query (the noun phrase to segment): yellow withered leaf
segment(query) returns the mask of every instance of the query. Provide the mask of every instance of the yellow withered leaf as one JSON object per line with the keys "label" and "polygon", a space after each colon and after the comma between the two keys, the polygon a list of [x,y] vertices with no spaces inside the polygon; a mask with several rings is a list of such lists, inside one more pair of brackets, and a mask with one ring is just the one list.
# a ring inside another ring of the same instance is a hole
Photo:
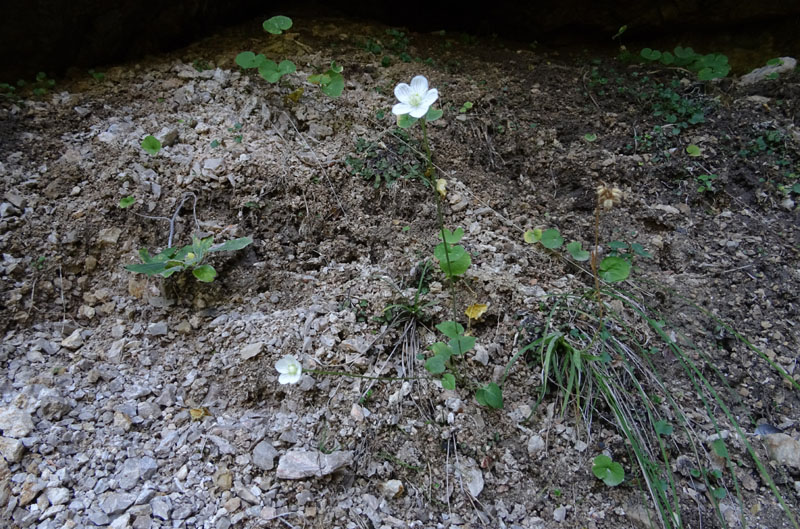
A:
{"label": "yellow withered leaf", "polygon": [[447,193],[446,188],[447,181],[441,178],[436,180],[436,190],[440,195],[443,198],[445,198]]}
{"label": "yellow withered leaf", "polygon": [[189,410],[190,416],[192,420],[197,421],[201,420],[204,416],[213,416],[205,406],[201,408],[190,408]]}
{"label": "yellow withered leaf", "polygon": [[488,304],[472,304],[465,310],[465,314],[467,315],[470,320],[477,320],[486,312],[488,308]]}

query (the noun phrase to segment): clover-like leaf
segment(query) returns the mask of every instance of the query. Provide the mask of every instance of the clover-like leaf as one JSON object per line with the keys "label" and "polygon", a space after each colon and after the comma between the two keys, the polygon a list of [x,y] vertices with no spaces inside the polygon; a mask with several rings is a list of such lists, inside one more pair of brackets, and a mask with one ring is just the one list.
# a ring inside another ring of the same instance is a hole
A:
{"label": "clover-like leaf", "polygon": [[574,260],[578,261],[587,261],[590,257],[590,253],[582,249],[582,243],[578,241],[573,241],[568,243],[566,247],[567,251],[568,251]]}
{"label": "clover-like leaf", "polygon": [[442,117],[443,111],[440,109],[429,108],[429,109],[424,118],[427,122],[431,122],[436,120]]}
{"label": "clover-like leaf", "polygon": [[597,135],[594,133],[588,133],[584,135],[584,139],[588,142],[593,142],[597,140]]}
{"label": "clover-like leaf", "polygon": [[443,388],[449,390],[455,390],[456,386],[456,381],[454,375],[450,373],[446,373],[442,376],[441,380]]}
{"label": "clover-like leaf", "polygon": [[599,274],[602,279],[607,282],[618,282],[627,279],[630,274],[631,265],[630,262],[623,258],[619,257],[607,257],[602,260],[599,266]]}
{"label": "clover-like leaf", "polygon": [[430,373],[435,374],[443,373],[445,370],[445,365],[447,358],[440,355],[436,355],[426,360],[425,367]]}
{"label": "clover-like leaf", "polygon": [[145,137],[140,146],[148,153],[152,155],[156,155],[160,151],[161,147],[160,141],[153,136],[149,135]]}
{"label": "clover-like leaf", "polygon": [[341,96],[345,85],[343,76],[339,72],[329,71],[328,75],[329,79],[325,84],[321,84],[321,91],[328,96],[334,98]]}
{"label": "clover-like leaf", "polygon": [[463,326],[459,323],[455,321],[447,321],[439,323],[435,328],[447,337],[451,339],[457,338],[458,336],[463,334],[465,330]]}
{"label": "clover-like leaf", "polygon": [[702,152],[700,148],[696,145],[692,144],[690,144],[686,149],[687,154],[692,157],[696,157],[701,156]]}
{"label": "clover-like leaf", "polygon": [[411,114],[403,114],[397,116],[397,125],[401,128],[406,129],[414,125],[418,120],[418,118],[414,118],[409,115]]}
{"label": "clover-like leaf", "polygon": [[131,196],[127,196],[119,200],[118,207],[121,209],[125,209],[129,207],[134,204],[136,200],[135,197]]}
{"label": "clover-like leaf", "polygon": [[454,355],[459,355],[463,354],[467,352],[473,348],[476,342],[475,337],[471,336],[459,336],[449,341],[448,344]]}
{"label": "clover-like leaf", "polygon": [[556,227],[542,231],[541,242],[543,246],[549,249],[557,249],[563,244],[564,240],[559,231]]}
{"label": "clover-like leaf", "polygon": [[503,406],[502,390],[496,383],[492,382],[477,390],[475,396],[476,400],[480,405],[487,406],[494,409],[501,409]]}
{"label": "clover-like leaf", "polygon": [[238,54],[235,59],[235,63],[244,69],[248,69],[257,67],[256,56],[252,51],[246,51]]}
{"label": "clover-like leaf", "polygon": [[292,20],[288,17],[279,15],[266,20],[262,23],[263,29],[269,33],[278,35],[292,27]]}
{"label": "clover-like leaf", "polygon": [[595,476],[603,481],[607,485],[612,487],[618,485],[624,481],[624,470],[618,462],[613,462],[611,458],[603,454],[601,454],[594,458],[592,471]]}
{"label": "clover-like leaf", "polygon": [[446,229],[439,233],[439,237],[444,239],[444,242],[450,244],[455,244],[459,242],[463,238],[464,232],[463,228],[458,228],[453,231]]}
{"label": "clover-like leaf", "polygon": [[204,282],[213,282],[217,274],[216,270],[210,265],[202,265],[193,269],[192,273],[199,281]]}
{"label": "clover-like leaf", "polygon": [[533,230],[528,230],[524,232],[523,239],[526,243],[531,244],[537,243],[541,240],[542,234],[542,230],[537,228]]}

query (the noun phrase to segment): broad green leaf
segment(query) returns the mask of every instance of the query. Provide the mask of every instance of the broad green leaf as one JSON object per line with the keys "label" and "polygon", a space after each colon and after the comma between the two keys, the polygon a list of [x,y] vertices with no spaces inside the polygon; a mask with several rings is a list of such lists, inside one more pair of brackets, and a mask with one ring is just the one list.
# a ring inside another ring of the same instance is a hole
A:
{"label": "broad green leaf", "polygon": [[132,196],[128,196],[121,199],[120,200],[118,206],[121,209],[125,209],[129,207],[135,203],[136,198]]}
{"label": "broad green leaf", "polygon": [[584,139],[589,142],[593,142],[597,140],[597,135],[594,133],[588,133],[584,135]]}
{"label": "broad green leaf", "polygon": [[416,123],[419,120],[410,116],[410,114],[405,114],[397,116],[397,125],[401,128],[405,129],[410,127]]}
{"label": "broad green leaf", "polygon": [[160,272],[160,276],[167,278],[174,274],[174,273],[183,271],[185,266],[181,265],[179,266],[174,266],[166,269],[162,272]]}
{"label": "broad green leaf", "polygon": [[624,479],[624,470],[620,464],[616,462],[613,462],[611,458],[603,454],[600,454],[594,460],[594,464],[592,468],[593,473],[597,478],[602,480],[607,485],[612,487],[620,484]]}
{"label": "broad green leaf", "polygon": [[192,273],[199,281],[204,282],[213,282],[217,274],[216,270],[210,265],[202,265],[193,269]]}
{"label": "broad green leaf", "polygon": [[630,273],[631,266],[630,262],[623,258],[619,257],[607,257],[602,260],[599,266],[599,274],[602,279],[607,282],[618,282],[627,279]]}
{"label": "broad green leaf", "polygon": [[719,439],[712,440],[712,448],[715,454],[720,457],[725,459],[729,459],[729,454],[727,448],[723,439]]}
{"label": "broad green leaf", "polygon": [[558,229],[552,228],[543,231],[541,238],[541,242],[543,246],[549,249],[557,249],[563,244],[564,240],[560,233]]}
{"label": "broad green leaf", "polygon": [[450,246],[446,254],[444,242],[435,247],[434,252],[435,257],[439,260],[440,269],[449,277],[459,276],[464,274],[471,264],[471,257],[462,246]]}
{"label": "broad green leaf", "polygon": [[151,135],[149,135],[141,142],[141,147],[147,152],[152,155],[156,155],[160,151],[161,147],[161,142]]}
{"label": "broad green leaf", "polygon": [[645,48],[640,51],[640,56],[647,60],[654,61],[658,60],[661,56],[661,52],[650,48]]}
{"label": "broad green leaf", "polygon": [[460,355],[465,353],[472,349],[475,346],[476,338],[472,336],[460,336],[453,339],[448,343],[449,347],[455,355]]}
{"label": "broad green leaf", "polygon": [[448,359],[440,355],[436,355],[426,360],[425,367],[430,373],[435,374],[443,373],[445,370],[445,364]]}
{"label": "broad green leaf", "polygon": [[455,321],[446,321],[437,325],[436,329],[449,338],[452,339],[456,338],[464,333],[465,329],[461,324]]}
{"label": "broad green leaf", "polygon": [[127,270],[132,272],[146,274],[144,275],[151,276],[162,272],[166,269],[165,262],[151,262],[149,263],[145,263],[128,265],[124,267]]}
{"label": "broad green leaf", "polygon": [[438,233],[440,238],[444,237],[444,242],[451,244],[455,244],[459,242],[463,238],[464,232],[463,228],[458,228],[452,232],[446,228]]}
{"label": "broad green leaf", "polygon": [[686,149],[687,154],[692,157],[696,157],[701,156],[702,153],[700,148],[696,145],[692,144],[690,144]]}
{"label": "broad green leaf", "polygon": [[272,34],[280,34],[284,31],[292,27],[292,20],[285,16],[274,16],[269,19],[265,20],[262,25],[263,29],[268,32]]}
{"label": "broad green leaf", "polygon": [[427,122],[432,122],[442,117],[443,111],[439,109],[430,108],[424,117]]}
{"label": "broad green leaf", "polygon": [[241,238],[233,239],[217,245],[213,246],[208,249],[208,252],[229,251],[234,251],[242,249],[249,245],[253,242],[253,239],[249,237],[243,237]]}
{"label": "broad green leaf", "polygon": [[442,342],[436,342],[431,344],[430,348],[434,353],[434,355],[443,357],[446,359],[450,357],[453,353],[452,349],[446,344]]}
{"label": "broad green leaf", "polygon": [[567,251],[568,251],[574,260],[578,261],[587,261],[590,257],[590,253],[582,249],[582,244],[578,241],[573,241],[568,243],[566,247]]}
{"label": "broad green leaf", "polygon": [[443,388],[449,390],[455,390],[456,386],[456,383],[454,375],[450,373],[447,373],[442,376],[441,380]]}
{"label": "broad green leaf", "polygon": [[502,389],[495,383],[491,382],[484,387],[477,390],[475,396],[477,402],[482,405],[495,409],[501,409],[503,405]]}
{"label": "broad green leaf", "polygon": [[288,60],[282,60],[278,66],[278,72],[282,75],[293,73],[296,71],[296,65],[292,61]]}
{"label": "broad green leaf", "polygon": [[654,427],[657,434],[662,435],[671,435],[673,432],[673,426],[665,420],[659,420],[654,423]]}
{"label": "broad green leaf", "polygon": [[337,72],[329,72],[329,81],[321,85],[321,91],[328,96],[334,98],[341,96],[345,85],[343,76]]}
{"label": "broad green leaf", "polygon": [[535,229],[533,230],[528,230],[524,232],[523,238],[526,243],[532,244],[536,243],[540,241],[542,236],[542,229]]}
{"label": "broad green leaf", "polygon": [[248,69],[257,67],[256,57],[255,53],[250,51],[246,51],[238,54],[235,59],[235,63],[244,69]]}
{"label": "broad green leaf", "polygon": [[720,500],[724,499],[726,496],[726,491],[723,487],[719,487],[712,490],[712,495],[713,495],[715,499]]}
{"label": "broad green leaf", "polygon": [[660,60],[663,64],[668,66],[674,64],[675,60],[675,56],[672,53],[668,52],[664,52],[661,57]]}
{"label": "broad green leaf", "polygon": [[262,64],[258,66],[258,70],[260,75],[266,80],[271,83],[275,83],[280,79],[281,75],[278,70],[278,65],[274,61],[270,60],[265,60]]}

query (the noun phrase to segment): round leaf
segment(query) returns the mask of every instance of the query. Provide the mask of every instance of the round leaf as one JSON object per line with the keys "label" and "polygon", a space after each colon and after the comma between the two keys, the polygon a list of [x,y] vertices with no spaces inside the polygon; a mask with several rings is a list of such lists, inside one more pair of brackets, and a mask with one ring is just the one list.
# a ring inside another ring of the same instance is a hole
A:
{"label": "round leaf", "polygon": [[208,265],[202,265],[193,269],[193,274],[199,281],[208,283],[209,282],[213,282],[217,274],[216,270],[212,266]]}
{"label": "round leaf", "polygon": [[584,139],[589,142],[593,142],[597,140],[597,135],[594,133],[588,133],[584,135]]}
{"label": "round leaf", "polygon": [[557,249],[563,244],[564,240],[561,236],[559,230],[554,228],[545,230],[543,233],[542,231],[541,242],[543,246],[549,249]]}
{"label": "round leaf", "polygon": [[532,244],[536,243],[540,241],[542,236],[542,230],[537,228],[533,230],[527,230],[524,234],[523,238],[526,243]]}
{"label": "round leaf", "polygon": [[607,257],[601,261],[599,268],[599,274],[602,279],[607,282],[618,282],[627,279],[630,273],[631,265],[626,259],[619,257]]}
{"label": "round leaf", "polygon": [[449,373],[443,375],[441,380],[443,388],[449,390],[455,390],[456,386],[456,383],[454,375]]}
{"label": "round leaf", "polygon": [[424,117],[425,117],[426,122],[431,122],[436,120],[442,117],[443,111],[439,109],[430,108]]}
{"label": "round leaf", "polygon": [[238,54],[235,59],[235,63],[241,67],[245,69],[253,68],[257,67],[256,56],[253,52],[249,51],[245,51]]}
{"label": "round leaf", "polygon": [[691,144],[686,148],[686,151],[689,156],[696,157],[701,156],[701,150],[697,145]]}
{"label": "round leaf", "polygon": [[502,390],[496,383],[492,382],[477,390],[475,397],[479,404],[495,409],[501,409],[503,406]]}
{"label": "round leaf", "polygon": [[120,200],[118,205],[120,209],[125,209],[129,207],[135,203],[136,198],[132,196],[128,196],[121,199]]}
{"label": "round leaf", "polygon": [[141,143],[142,148],[147,152],[152,155],[156,155],[160,151],[161,147],[161,143],[152,135],[148,135]]}
{"label": "round leaf", "polygon": [[566,247],[572,258],[578,261],[587,261],[590,257],[590,253],[582,249],[580,241],[573,241],[568,243]]}
{"label": "round leaf", "polygon": [[602,480],[607,486],[618,486],[624,479],[624,470],[620,464],[616,462],[613,462],[611,458],[603,454],[600,454],[594,460],[594,464],[592,468],[592,472],[597,478]]}
{"label": "round leaf", "polygon": [[268,32],[272,34],[281,34],[284,30],[288,30],[292,25],[292,20],[285,16],[274,16],[269,19],[264,21],[262,25],[263,29]]}
{"label": "round leaf", "polygon": [[443,373],[445,370],[445,363],[447,359],[445,356],[439,355],[435,355],[427,360],[425,364],[425,368],[431,373],[436,374]]}

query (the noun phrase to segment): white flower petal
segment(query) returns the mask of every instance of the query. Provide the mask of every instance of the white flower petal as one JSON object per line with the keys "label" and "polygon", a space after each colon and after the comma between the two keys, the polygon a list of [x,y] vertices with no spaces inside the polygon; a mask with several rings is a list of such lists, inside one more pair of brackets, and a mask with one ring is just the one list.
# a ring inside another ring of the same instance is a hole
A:
{"label": "white flower petal", "polygon": [[425,95],[422,100],[421,104],[430,107],[438,98],[438,90],[434,89],[430,89]]}
{"label": "white flower petal", "polygon": [[414,107],[409,113],[412,117],[416,118],[420,118],[424,116],[428,111],[429,106],[421,105],[420,106]]}
{"label": "white flower petal", "polygon": [[290,356],[286,356],[277,361],[275,365],[276,370],[280,373],[287,373],[290,365],[296,362],[294,358]]}
{"label": "white flower petal", "polygon": [[395,87],[394,91],[396,98],[402,103],[407,103],[411,97],[412,93],[412,89],[408,84],[404,83],[400,83]]}
{"label": "white flower petal", "polygon": [[421,95],[426,93],[428,90],[428,81],[424,76],[420,75],[412,79],[410,88],[413,92]]}
{"label": "white flower petal", "polygon": [[412,107],[406,103],[396,103],[392,109],[392,113],[396,115],[402,115],[410,113],[412,111],[413,107]]}
{"label": "white flower petal", "polygon": [[301,373],[293,374],[281,374],[279,377],[279,384],[294,384],[298,382],[301,378]]}

